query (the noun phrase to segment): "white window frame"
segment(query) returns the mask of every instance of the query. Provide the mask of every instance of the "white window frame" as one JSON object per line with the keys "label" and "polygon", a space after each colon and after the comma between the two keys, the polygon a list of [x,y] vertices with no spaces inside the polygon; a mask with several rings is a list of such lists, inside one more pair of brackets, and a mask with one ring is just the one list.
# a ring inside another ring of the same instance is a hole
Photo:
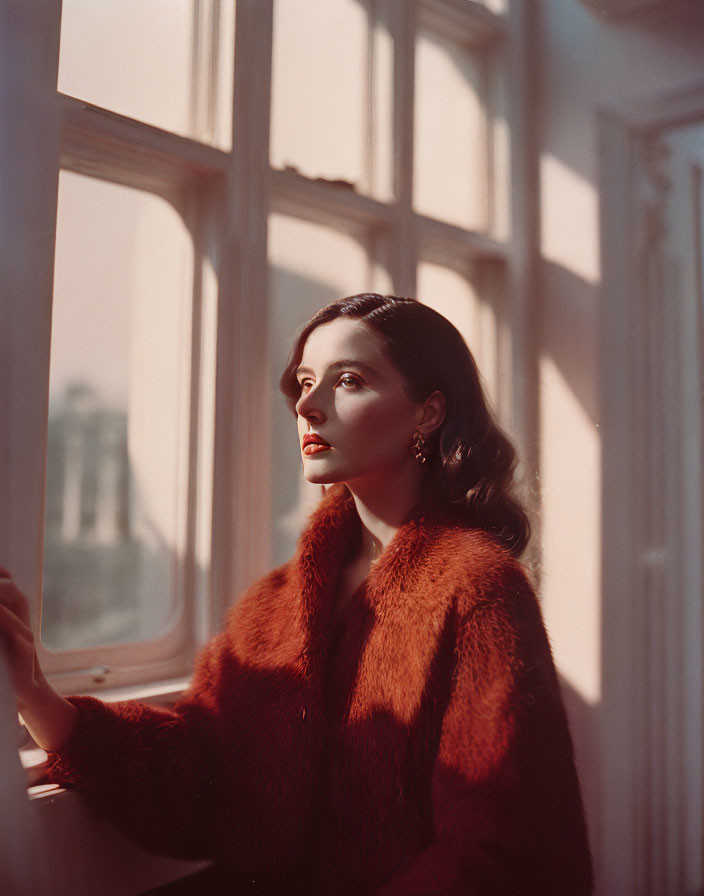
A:
{"label": "white window frame", "polygon": [[[56,93],[60,20],[60,0],[41,0],[32,13],[25,11],[18,39],[35,65],[18,84],[9,114],[39,106],[41,114],[18,129],[8,149],[20,175],[7,185],[18,208],[28,195],[47,228],[39,229],[35,220],[19,219],[8,289],[3,294],[2,377],[13,386],[0,397],[3,419],[11,421],[0,438],[0,500],[9,512],[0,525],[0,554],[32,601],[33,621],[38,628],[41,585],[54,227],[59,167],[151,191],[178,205],[192,224],[197,248],[214,259],[218,280],[215,421],[198,420],[190,444],[213,445],[212,516],[191,523],[191,549],[198,525],[210,533],[212,549],[202,596],[205,614],[197,610],[192,555],[186,558],[187,601],[184,624],[156,643],[50,655],[42,649],[42,660],[60,690],[112,693],[112,689],[171,692],[164,682],[187,674],[197,645],[219,628],[231,599],[267,567],[269,556],[268,456],[260,447],[267,441],[272,395],[264,357],[268,340],[266,313],[268,215],[277,212],[384,241],[395,293],[414,295],[418,261],[431,260],[463,271],[481,266],[489,283],[504,280],[503,300],[496,303],[506,370],[501,415],[516,437],[527,470],[535,466],[534,357],[528,307],[531,300],[536,233],[534,196],[526,186],[535,167],[535,146],[525,101],[531,89],[531,19],[521,3],[509,2],[507,15],[495,15],[475,0],[389,0],[390,27],[394,43],[393,83],[394,199],[386,204],[339,185],[269,166],[273,0],[236,0],[232,149],[229,153]],[[485,46],[495,78],[505,78],[511,146],[509,169],[496,175],[510,184],[510,237],[502,240],[422,215],[413,209],[413,110],[415,35],[420,21],[471,46]],[[42,154],[27,157],[26,141],[42,144]],[[7,59],[5,77],[17,81],[18,73]],[[29,45],[44,47],[41,57],[26,50]],[[191,408],[199,407],[196,379]],[[247,433],[258,432],[257,446]]]}
{"label": "white window frame", "polygon": [[138,189],[167,200],[181,216],[192,238],[195,264],[192,291],[191,381],[188,410],[190,423],[186,453],[188,470],[185,518],[185,553],[177,563],[175,594],[178,611],[164,632],[152,639],[134,643],[52,652],[38,642],[40,663],[59,690],[73,693],[77,688],[118,687],[141,683],[145,679],[162,680],[186,674],[199,640],[199,611],[207,601],[202,577],[196,577],[195,543],[209,537],[210,515],[205,519],[195,512],[199,504],[198,489],[205,487],[201,452],[212,452],[212,421],[204,420],[200,410],[205,372],[202,355],[202,308],[205,284],[204,267],[209,249],[217,250],[212,237],[218,217],[218,197],[226,178],[228,154],[59,93],[60,127],[60,169]]}

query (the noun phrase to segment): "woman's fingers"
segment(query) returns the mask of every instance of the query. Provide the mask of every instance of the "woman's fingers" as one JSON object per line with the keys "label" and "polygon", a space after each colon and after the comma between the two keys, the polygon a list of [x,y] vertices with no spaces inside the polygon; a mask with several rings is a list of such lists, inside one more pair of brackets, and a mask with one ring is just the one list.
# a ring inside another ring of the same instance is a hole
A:
{"label": "woman's fingers", "polygon": [[0,600],[0,645],[4,650],[10,676],[17,698],[21,705],[31,697],[37,680],[38,666],[36,659],[35,641],[31,630],[27,624]]}
{"label": "woman's fingers", "polygon": [[32,693],[38,671],[35,641],[31,626],[29,604],[25,596],[16,585],[5,568],[0,567],[0,641],[4,647],[9,666],[10,673],[18,699],[22,701]]}
{"label": "woman's fingers", "polygon": [[0,602],[0,628],[4,629],[10,635],[24,638],[30,642],[33,638],[33,633],[27,624],[4,604]]}

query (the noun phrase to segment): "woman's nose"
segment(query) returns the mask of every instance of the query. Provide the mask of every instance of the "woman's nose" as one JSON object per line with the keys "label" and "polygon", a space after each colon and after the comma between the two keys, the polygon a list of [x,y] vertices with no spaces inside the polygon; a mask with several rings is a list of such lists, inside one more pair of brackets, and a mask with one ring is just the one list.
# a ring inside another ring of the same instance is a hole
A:
{"label": "woman's nose", "polygon": [[311,422],[323,422],[325,418],[325,413],[322,407],[322,401],[317,389],[314,388],[305,393],[302,393],[296,405],[296,413],[300,416]]}

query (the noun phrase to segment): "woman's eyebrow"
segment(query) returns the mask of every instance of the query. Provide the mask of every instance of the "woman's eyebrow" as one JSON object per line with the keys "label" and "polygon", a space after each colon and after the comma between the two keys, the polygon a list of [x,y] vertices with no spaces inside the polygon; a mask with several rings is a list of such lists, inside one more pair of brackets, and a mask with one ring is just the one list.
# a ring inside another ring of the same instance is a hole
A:
{"label": "woman's eyebrow", "polygon": [[[328,369],[333,371],[350,367],[354,367],[363,371],[369,375],[374,375],[377,371],[371,366],[363,362],[353,359],[341,359],[328,365]],[[301,365],[296,369],[296,375],[309,374],[314,374],[312,368]]]}

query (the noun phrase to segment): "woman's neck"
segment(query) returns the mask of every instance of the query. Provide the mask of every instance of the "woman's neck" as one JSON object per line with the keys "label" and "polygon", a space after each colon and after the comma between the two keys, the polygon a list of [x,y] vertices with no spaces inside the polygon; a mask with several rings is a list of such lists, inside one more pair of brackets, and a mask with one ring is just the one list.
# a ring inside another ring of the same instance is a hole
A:
{"label": "woman's neck", "polygon": [[343,572],[336,601],[335,610],[336,617],[348,603],[368,574],[370,569],[397,532],[421,497],[422,477],[420,471],[412,468],[403,476],[379,477],[376,482],[364,481],[346,482],[347,487],[352,494],[361,524],[361,535],[359,548]]}
{"label": "woman's neck", "polygon": [[381,554],[419,501],[421,496],[422,478],[418,469],[410,468],[405,476],[396,476],[372,483],[346,483],[352,494],[361,523],[361,539],[360,554],[372,564]]}

